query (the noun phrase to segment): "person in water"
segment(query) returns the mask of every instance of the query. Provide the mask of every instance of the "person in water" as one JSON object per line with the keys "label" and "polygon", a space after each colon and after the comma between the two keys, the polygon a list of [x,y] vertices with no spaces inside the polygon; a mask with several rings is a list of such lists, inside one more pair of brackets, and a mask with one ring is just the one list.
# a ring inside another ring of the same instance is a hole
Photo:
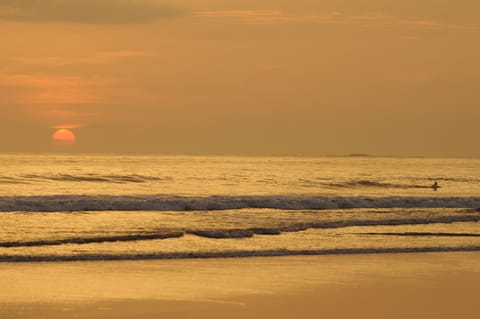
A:
{"label": "person in water", "polygon": [[437,189],[441,186],[439,186],[437,181],[435,181],[433,185],[431,186],[435,192],[436,190],[437,192]]}

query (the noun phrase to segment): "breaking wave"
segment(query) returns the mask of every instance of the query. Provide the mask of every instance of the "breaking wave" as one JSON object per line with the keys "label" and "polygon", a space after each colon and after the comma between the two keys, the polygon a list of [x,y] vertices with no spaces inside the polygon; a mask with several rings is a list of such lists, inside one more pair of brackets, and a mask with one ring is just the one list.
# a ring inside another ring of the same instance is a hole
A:
{"label": "breaking wave", "polygon": [[57,245],[70,244],[86,244],[95,243],[114,242],[131,241],[150,240],[154,240],[172,238],[178,238],[183,236],[185,234],[182,232],[173,232],[169,233],[147,234],[122,235],[116,236],[85,237],[73,238],[56,239],[48,240],[27,241],[19,242],[0,242],[0,247],[6,248],[19,247],[53,246]]}
{"label": "breaking wave", "polygon": [[183,259],[227,258],[250,257],[292,256],[327,255],[367,254],[400,253],[444,252],[476,252],[480,251],[480,246],[462,246],[460,247],[438,247],[376,248],[349,248],[329,249],[307,250],[292,250],[286,249],[264,250],[230,251],[208,252],[189,252],[167,253],[124,254],[93,254],[57,255],[37,255],[33,256],[27,255],[0,255],[0,262],[55,262],[78,261],[139,260]]}
{"label": "breaking wave", "polygon": [[46,212],[75,211],[179,211],[206,210],[219,210],[253,208],[266,208],[294,210],[316,209],[314,210],[331,209],[364,208],[480,208],[480,197],[418,197],[396,196],[383,197],[357,196],[284,196],[280,195],[272,196],[209,196],[205,197],[157,195],[121,196],[104,195],[100,196],[90,195],[48,195],[44,196],[0,196],[0,211]]}
{"label": "breaking wave", "polygon": [[[221,239],[248,238],[258,235],[278,235],[285,233],[305,231],[309,229],[332,229],[359,226],[388,226],[411,225],[446,224],[461,222],[476,222],[480,221],[480,214],[461,213],[457,215],[445,216],[415,217],[416,218],[401,218],[381,220],[375,219],[353,220],[343,220],[301,223],[297,223],[286,225],[259,228],[257,227],[241,229],[171,229],[156,233],[151,232],[145,233],[108,236],[64,238],[59,239],[10,242],[0,242],[0,247],[4,248],[25,247],[52,246],[67,244],[86,244],[112,242],[121,242],[138,241],[157,240],[182,237],[187,234],[212,239]],[[480,233],[438,233],[416,232],[391,233],[379,232],[367,232],[365,233],[357,233],[357,235],[412,236],[463,237],[480,237]]]}

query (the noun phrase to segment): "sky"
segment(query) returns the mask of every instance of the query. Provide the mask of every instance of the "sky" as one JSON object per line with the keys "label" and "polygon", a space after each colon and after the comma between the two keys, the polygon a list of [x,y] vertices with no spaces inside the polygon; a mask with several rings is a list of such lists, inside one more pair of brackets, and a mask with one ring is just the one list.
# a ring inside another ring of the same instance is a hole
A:
{"label": "sky", "polygon": [[475,0],[135,0],[0,0],[0,152],[55,152],[62,148],[50,138],[58,128],[70,129],[76,136],[76,144],[68,148],[69,152],[264,155],[298,155],[313,156],[361,153],[390,156],[480,156],[480,12],[480,2]]}

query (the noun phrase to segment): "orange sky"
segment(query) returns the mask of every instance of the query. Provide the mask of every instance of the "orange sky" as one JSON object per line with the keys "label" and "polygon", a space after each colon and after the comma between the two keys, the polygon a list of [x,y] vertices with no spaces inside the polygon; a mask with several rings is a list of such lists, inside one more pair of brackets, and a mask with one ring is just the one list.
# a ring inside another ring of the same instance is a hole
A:
{"label": "orange sky", "polygon": [[476,0],[255,0],[145,0],[71,0],[67,1],[43,0],[1,0],[0,5],[0,117],[0,152],[56,150],[50,139],[55,127],[73,126],[78,142],[70,151],[91,152],[275,155],[319,155],[361,153],[385,155],[456,156],[480,156],[479,140],[480,100],[480,2]]}

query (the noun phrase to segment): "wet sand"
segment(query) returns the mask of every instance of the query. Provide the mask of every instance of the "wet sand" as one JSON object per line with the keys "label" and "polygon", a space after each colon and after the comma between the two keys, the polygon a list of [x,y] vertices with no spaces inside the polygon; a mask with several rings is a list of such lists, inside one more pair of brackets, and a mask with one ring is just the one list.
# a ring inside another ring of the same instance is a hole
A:
{"label": "wet sand", "polygon": [[105,262],[38,263],[0,264],[0,318],[4,319],[117,318],[308,318],[423,318],[480,318],[480,309],[477,305],[477,292],[480,285],[480,253],[418,253],[406,254],[250,258],[221,259]]}

